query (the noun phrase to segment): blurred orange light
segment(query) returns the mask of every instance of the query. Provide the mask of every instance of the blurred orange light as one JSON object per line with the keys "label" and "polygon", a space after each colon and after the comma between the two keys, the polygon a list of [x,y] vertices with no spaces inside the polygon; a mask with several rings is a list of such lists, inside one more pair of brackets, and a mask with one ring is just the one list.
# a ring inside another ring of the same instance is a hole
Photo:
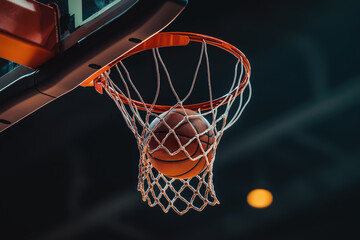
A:
{"label": "blurred orange light", "polygon": [[247,197],[247,201],[249,205],[255,208],[265,208],[269,206],[270,206],[273,201],[273,197],[271,192],[265,189],[255,189],[251,191],[250,191]]}

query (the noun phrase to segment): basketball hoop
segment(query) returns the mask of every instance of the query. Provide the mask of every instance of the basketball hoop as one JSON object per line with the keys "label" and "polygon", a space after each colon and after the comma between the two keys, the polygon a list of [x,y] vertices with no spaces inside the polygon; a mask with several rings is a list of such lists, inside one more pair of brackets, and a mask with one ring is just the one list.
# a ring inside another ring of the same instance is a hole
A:
{"label": "basketball hoop", "polygon": [[[230,44],[216,38],[199,34],[180,32],[171,32],[167,33],[160,33],[145,41],[129,52],[115,60],[110,64],[100,70],[83,82],[81,86],[93,86],[100,94],[104,90],[114,101],[135,137],[137,141],[140,153],[138,190],[142,193],[143,201],[147,201],[150,206],[159,205],[165,213],[171,209],[181,215],[192,209],[202,211],[206,205],[215,205],[219,203],[214,190],[213,181],[213,166],[216,150],[224,131],[233,125],[240,117],[251,97],[250,74],[251,70],[249,62],[242,52]],[[184,98],[180,98],[173,84],[169,73],[159,51],[159,47],[186,46],[191,42],[201,43],[201,53],[190,89]],[[131,78],[129,72],[121,60],[146,50],[152,50],[156,68],[157,89],[152,103],[146,103]],[[230,89],[221,97],[213,99],[209,60],[208,56],[207,45],[211,45],[226,51],[238,58],[234,67],[234,75]],[[205,166],[198,175],[188,178],[172,178],[162,173],[154,167],[149,156],[158,149],[165,150],[171,157],[183,151],[191,161],[205,160]],[[205,55],[206,67],[208,74],[207,82],[210,99],[201,103],[185,104],[193,92],[199,69]],[[196,117],[209,119],[204,120],[208,126],[205,131],[197,131],[185,145],[175,133],[179,126],[185,124],[192,125],[191,119]],[[171,89],[171,94],[175,96],[177,102],[173,105],[163,105],[157,104],[161,84],[160,77],[160,68],[166,73],[167,81]],[[185,117],[172,126],[166,123],[167,116],[179,108]],[[178,151],[170,151],[164,142],[172,133],[180,145]],[[161,140],[154,133],[154,121],[157,125],[164,124],[168,127],[168,132]],[[196,142],[200,144],[201,153],[195,157],[188,152],[186,147]],[[209,136],[210,131],[214,140],[204,149],[202,143],[203,135]],[[110,72],[117,75],[121,81],[122,89],[110,78]],[[149,142],[155,138],[157,142],[156,149],[150,149]],[[229,111],[234,105],[238,105],[234,111]],[[191,109],[192,115],[187,114]],[[247,94],[244,89],[248,89]]]}

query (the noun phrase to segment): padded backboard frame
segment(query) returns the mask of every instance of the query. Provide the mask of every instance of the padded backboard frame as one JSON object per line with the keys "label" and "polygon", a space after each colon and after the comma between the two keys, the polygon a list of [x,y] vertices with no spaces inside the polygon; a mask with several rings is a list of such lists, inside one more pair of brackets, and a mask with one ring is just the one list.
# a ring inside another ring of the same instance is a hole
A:
{"label": "padded backboard frame", "polygon": [[[76,41],[75,37],[70,36],[64,39],[63,46],[63,51],[54,58],[35,71],[21,67],[7,74],[0,79],[0,131],[2,131],[48,103],[74,89],[83,81],[92,74],[108,64],[113,60],[129,51],[142,42],[160,31],[173,21],[184,8],[187,4],[187,0],[139,0],[124,12],[124,5],[119,5],[118,11],[113,7],[103,14],[88,22],[76,31],[80,36],[87,35]],[[87,33],[84,31],[87,26]]]}

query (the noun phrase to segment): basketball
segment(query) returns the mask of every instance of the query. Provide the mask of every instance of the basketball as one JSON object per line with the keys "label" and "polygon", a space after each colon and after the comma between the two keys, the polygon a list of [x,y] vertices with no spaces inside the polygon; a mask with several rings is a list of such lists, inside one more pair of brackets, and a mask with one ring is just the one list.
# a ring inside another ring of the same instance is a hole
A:
{"label": "basketball", "polygon": [[210,125],[206,119],[194,111],[180,108],[176,108],[169,112],[164,113],[150,123],[150,129],[153,133],[150,137],[147,147],[146,152],[151,163],[156,170],[168,177],[178,179],[184,179],[193,177],[205,170],[208,165],[207,162],[211,163],[213,159],[213,152],[212,145],[215,140],[213,129],[209,130]]}

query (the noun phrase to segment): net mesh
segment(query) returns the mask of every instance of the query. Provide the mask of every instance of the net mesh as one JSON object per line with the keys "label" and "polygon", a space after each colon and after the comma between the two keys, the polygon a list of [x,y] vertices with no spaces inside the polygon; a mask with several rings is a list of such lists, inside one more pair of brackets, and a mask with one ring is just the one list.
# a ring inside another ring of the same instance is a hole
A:
{"label": "net mesh", "polygon": [[[200,56],[189,91],[184,98],[180,98],[172,82],[171,77],[157,48],[152,50],[156,70],[157,88],[152,104],[146,104],[131,77],[129,72],[122,61],[113,66],[110,70],[101,75],[101,83],[107,94],[112,98],[119,109],[127,125],[136,138],[140,153],[138,183],[138,189],[142,195],[142,199],[151,207],[159,205],[165,213],[172,209],[178,214],[182,215],[192,209],[201,211],[208,205],[220,204],[215,193],[213,182],[213,166],[217,147],[224,132],[238,120],[249,101],[251,96],[251,90],[250,81],[247,81],[245,88],[239,89],[246,73],[250,79],[250,73],[246,72],[242,59],[238,59],[234,67],[234,75],[231,86],[221,103],[215,106],[212,104],[213,98],[213,91],[210,76],[210,67],[206,40],[201,43]],[[181,153],[185,154],[191,161],[199,161],[205,158],[205,166],[199,174],[191,178],[183,179],[171,178],[158,171],[151,162],[149,156],[160,149],[164,151],[171,156]],[[205,59],[206,65],[208,91],[210,99],[210,109],[204,111],[200,109],[192,109],[196,113],[188,114],[184,102],[192,95],[202,60]],[[165,73],[167,82],[171,89],[171,93],[176,99],[177,103],[170,107],[163,113],[154,110],[160,93],[161,77],[161,68]],[[181,141],[176,133],[178,127],[185,123],[192,127],[191,121],[195,118],[202,118],[207,126],[205,130],[200,132],[194,128],[194,135],[187,142]],[[183,119],[173,126],[166,121],[168,115],[173,111],[178,109],[182,109],[184,113]],[[168,130],[161,140],[153,131],[160,124],[165,124]],[[166,139],[171,137],[175,138],[179,148],[172,152],[165,144]],[[200,147],[200,152],[194,157],[193,153],[188,151],[188,146],[196,141]],[[204,147],[201,140],[205,136],[211,136],[213,140]],[[149,148],[149,139],[155,139],[158,146],[154,149]],[[110,76],[110,72],[118,76],[120,83],[116,84]]]}

